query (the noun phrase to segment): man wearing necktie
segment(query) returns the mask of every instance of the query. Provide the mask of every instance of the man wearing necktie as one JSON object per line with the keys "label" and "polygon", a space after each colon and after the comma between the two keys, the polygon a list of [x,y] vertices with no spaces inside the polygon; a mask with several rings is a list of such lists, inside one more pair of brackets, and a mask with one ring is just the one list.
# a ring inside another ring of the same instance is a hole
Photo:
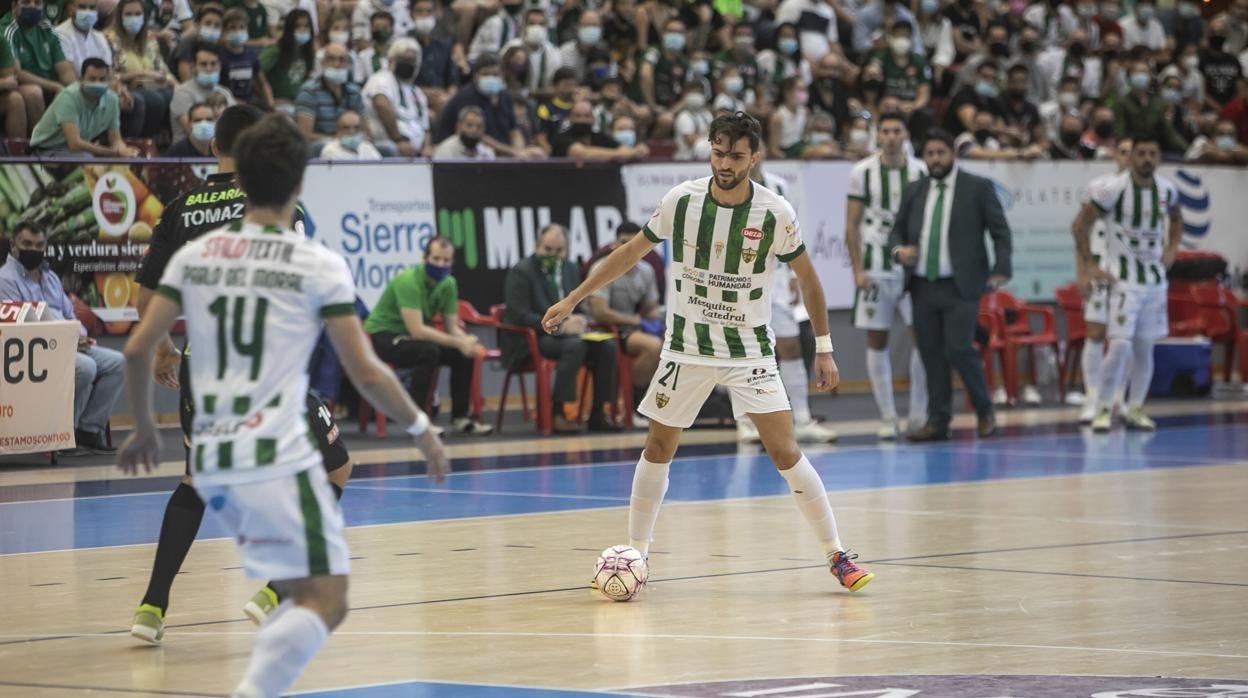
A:
{"label": "man wearing necktie", "polygon": [[[912,442],[948,440],[952,409],[951,367],[957,370],[970,395],[978,417],[978,436],[989,437],[995,430],[995,419],[982,364],[972,345],[981,295],[1006,283],[1011,275],[1011,233],[992,181],[960,170],[955,163],[952,135],[935,128],[925,138],[921,154],[930,174],[905,188],[888,242],[895,259],[906,268],[907,286],[912,296],[916,341],[927,375],[929,399],[927,424],[910,435]],[[994,263],[990,265],[984,238],[985,229],[992,238]]]}

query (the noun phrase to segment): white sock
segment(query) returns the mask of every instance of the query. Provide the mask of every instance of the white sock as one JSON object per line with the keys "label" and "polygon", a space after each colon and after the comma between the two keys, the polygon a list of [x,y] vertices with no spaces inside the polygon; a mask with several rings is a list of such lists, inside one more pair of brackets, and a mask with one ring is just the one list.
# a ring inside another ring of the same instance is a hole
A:
{"label": "white sock", "polygon": [[651,463],[643,455],[639,460],[633,479],[629,515],[629,531],[630,545],[646,556],[663,499],[668,487],[668,474],[670,463]]}
{"label": "white sock", "polygon": [[779,361],[779,371],[782,382],[788,393],[795,423],[804,424],[811,421],[811,413],[808,400],[808,378],[804,364],[801,359],[793,359]]}
{"label": "white sock", "polygon": [[1085,388],[1085,402],[1090,404],[1095,402],[1101,379],[1103,362],[1105,351],[1105,341],[1086,340],[1084,344],[1081,357],[1083,376],[1083,381]]}
{"label": "white sock", "polygon": [[926,424],[927,418],[928,394],[927,390],[925,369],[917,349],[912,349],[910,360],[910,389],[908,423],[912,430]]}
{"label": "white sock", "polygon": [[1102,365],[1101,378],[1097,394],[1097,410],[1112,409],[1112,400],[1121,388],[1124,378],[1125,366],[1131,352],[1131,341],[1126,339],[1111,339],[1109,343],[1109,350]]}
{"label": "white sock", "polygon": [[1154,341],[1136,338],[1132,342],[1132,351],[1130,375],[1130,401],[1128,405],[1130,409],[1139,409],[1146,399],[1154,372]]}
{"label": "white sock", "polygon": [[797,507],[808,522],[823,546],[825,552],[829,557],[835,552],[843,550],[838,533],[835,518],[822,480],[804,453],[800,460],[792,468],[779,471],[787,482],[795,499]]}
{"label": "white sock", "polygon": [[866,352],[867,368],[872,390],[883,420],[891,422],[897,420],[897,415],[893,390],[892,373],[888,349],[878,350],[868,348]]}
{"label": "white sock", "polygon": [[306,607],[294,606],[263,626],[257,634],[247,672],[235,692],[235,696],[250,697],[276,698],[295,681],[328,639],[329,630],[319,615]]}

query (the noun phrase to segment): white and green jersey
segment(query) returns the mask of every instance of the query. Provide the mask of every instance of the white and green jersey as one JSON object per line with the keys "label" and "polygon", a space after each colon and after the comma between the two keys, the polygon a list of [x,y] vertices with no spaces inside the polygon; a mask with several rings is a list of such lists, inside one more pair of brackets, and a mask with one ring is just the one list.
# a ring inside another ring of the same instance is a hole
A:
{"label": "white and green jersey", "polygon": [[642,232],[653,242],[671,241],[671,253],[668,267],[667,326],[663,355],[688,364],[746,366],[774,364],[774,335],[770,327],[772,276],[779,262],[789,262],[805,252],[793,207],[773,191],[751,182],[751,196],[739,206],[721,206],[710,196],[710,176],[678,185],[667,193]]}
{"label": "white and green jersey", "polygon": [[855,164],[851,171],[847,193],[848,197],[863,202],[863,211],[859,226],[862,250],[861,255],[864,271],[873,278],[903,276],[904,270],[895,263],[888,249],[888,238],[892,228],[894,216],[899,208],[902,192],[909,183],[917,180],[927,173],[925,163],[907,155],[905,164],[899,168],[891,168],[883,164],[882,154],[877,152]]}
{"label": "white and green jersey", "polygon": [[1161,285],[1166,283],[1166,272],[1162,258],[1165,247],[1169,215],[1178,211],[1180,205],[1177,189],[1171,180],[1155,175],[1152,187],[1141,187],[1135,184],[1129,171],[1094,179],[1089,185],[1087,197],[1098,209],[1106,223],[1105,250],[1101,266],[1117,277],[1119,283],[1143,286]]}
{"label": "white and green jersey", "polygon": [[191,384],[196,413],[191,428],[191,472],[198,483],[233,484],[285,476],[312,467],[321,467],[322,457],[306,420],[307,366],[325,317],[354,314],[354,284],[345,259],[292,230],[237,221],[186,244],[170,259],[157,292],[178,303],[186,319],[189,344],[195,346],[195,359],[191,365]]}

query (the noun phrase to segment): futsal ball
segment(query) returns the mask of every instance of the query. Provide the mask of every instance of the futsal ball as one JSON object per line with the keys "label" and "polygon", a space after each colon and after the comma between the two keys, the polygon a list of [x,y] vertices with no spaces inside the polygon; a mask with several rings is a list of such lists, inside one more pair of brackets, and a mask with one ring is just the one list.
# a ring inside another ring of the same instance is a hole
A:
{"label": "futsal ball", "polygon": [[649,571],[647,562],[639,551],[627,545],[617,545],[604,550],[596,562],[593,578],[600,593],[611,601],[624,602],[633,599],[646,583]]}

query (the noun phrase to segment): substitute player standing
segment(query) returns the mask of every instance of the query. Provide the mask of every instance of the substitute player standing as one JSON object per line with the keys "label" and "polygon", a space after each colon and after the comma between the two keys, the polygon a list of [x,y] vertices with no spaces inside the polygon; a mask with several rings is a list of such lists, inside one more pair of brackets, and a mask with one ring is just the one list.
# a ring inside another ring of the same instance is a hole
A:
{"label": "substitute player standing", "polygon": [[[1085,389],[1084,404],[1080,414],[1080,423],[1090,424],[1096,415],[1097,391],[1102,376],[1101,369],[1105,352],[1106,328],[1109,322],[1109,284],[1092,282],[1080,285],[1080,290],[1084,295],[1084,316],[1086,328],[1086,336],[1081,355],[1081,362]],[[1111,232],[1108,221],[1103,217],[1097,217],[1089,232],[1089,252],[1093,263],[1097,268],[1106,269],[1110,258],[1106,253],[1107,235]],[[1104,186],[1110,180],[1129,169],[1132,145],[1130,138],[1123,138],[1116,143],[1115,160],[1117,167],[1116,173],[1094,179],[1089,185],[1089,189],[1097,189]],[[1115,398],[1115,406],[1122,403],[1122,391]],[[1083,263],[1081,258],[1076,260],[1077,265]]]}
{"label": "substitute player standing", "polygon": [[[151,246],[136,279],[140,285],[138,311],[143,316],[174,253],[187,243],[242,217],[248,200],[235,178],[234,144],[241,132],[259,121],[264,114],[250,105],[236,105],[225,110],[217,121],[211,146],[218,159],[217,173],[209,176],[205,184],[174,201],[164,212],[154,231]],[[162,643],[171,588],[202,523],[205,506],[191,485],[191,463],[188,452],[186,475],[170,497],[164,513],[148,587],[132,621],[131,636],[151,644]],[[180,351],[168,336],[158,344],[154,372],[157,383],[179,391],[179,417],[185,441],[189,446],[194,409],[189,368],[190,344]],[[311,392],[305,398],[310,423],[336,496],[340,496],[353,467],[329,411]],[[259,625],[278,604],[277,591],[267,586],[258,591],[244,607],[245,614]],[[302,210],[298,208],[293,219],[296,230],[306,223]]]}
{"label": "substitute player standing", "polygon": [[[1128,407],[1121,417],[1127,429],[1154,430],[1156,424],[1141,411],[1153,375],[1153,348],[1157,340],[1168,334],[1166,270],[1174,260],[1182,233],[1182,219],[1177,187],[1169,180],[1155,174],[1160,158],[1160,147],[1154,135],[1133,136],[1129,171],[1092,181],[1084,204],[1073,224],[1081,285],[1100,282],[1111,286],[1108,295],[1108,351],[1096,397],[1096,415],[1092,423],[1093,431],[1106,432],[1112,427],[1112,402],[1125,377],[1127,361],[1131,362]],[[1100,267],[1090,249],[1089,231],[1097,218],[1105,218],[1109,233],[1106,238],[1107,263]]]}
{"label": "substitute player standing", "polygon": [[[853,311],[854,326],[867,332],[866,362],[871,386],[883,422],[876,435],[882,440],[893,440],[899,437],[899,420],[895,404],[891,364],[888,349],[889,331],[898,316],[908,325],[912,325],[912,304],[905,287],[904,269],[895,263],[888,249],[888,238],[904,187],[928,173],[925,164],[906,153],[909,136],[904,115],[898,111],[881,114],[877,131],[879,151],[855,164],[851,171],[846,209],[846,240],[857,289]],[[927,396],[925,371],[916,346],[910,354],[910,396],[908,422],[910,429],[922,427],[927,421]]]}
{"label": "substitute player standing", "polygon": [[429,473],[440,481],[447,468],[440,441],[390,369],[376,357],[355,313],[353,280],[345,260],[290,227],[306,164],[307,143],[286,117],[271,115],[243,133],[236,144],[238,179],[250,202],[244,219],[189,243],[172,257],[146,315],[125,348],[128,394],[134,408],[136,428],[119,451],[118,464],[129,473],[159,465],[159,441],[151,406],[151,364],[155,350],[181,314],[197,356],[191,372],[195,410],[191,442],[196,490],[237,541],[248,576],[270,578],[287,598],[258,632],[249,667],[233,695],[244,698],[277,696],[296,679],[345,616],[348,566],[343,518],[327,478],[305,408],[308,379],[306,367],[323,324],[349,375],[365,397],[404,426],[427,456]]}
{"label": "substitute player standing", "polygon": [[709,128],[712,176],[683,183],[667,193],[643,232],[599,263],[584,282],[545,313],[543,328],[554,333],[580,302],[630,268],[661,241],[671,240],[671,262],[668,267],[667,326],[660,366],[639,410],[650,422],[646,445],[633,478],[629,522],[630,544],[646,556],[661,503],[668,486],[668,472],[683,429],[691,426],[708,394],[719,384],[730,392],[736,419],[751,418],[769,456],[789,485],[799,509],[822,543],[834,576],[852,592],[866,585],[874,576],[856,565],[841,545],[833,513],[821,478],[795,442],[792,412],[775,363],[774,334],[770,327],[772,276],[778,263],[789,263],[797,277],[816,336],[815,380],[818,391],[831,390],[838,382],[822,288],[804,247],[792,207],[775,193],[748,180],[751,169],[758,163],[761,126],[752,116],[739,112],[717,116]]}

